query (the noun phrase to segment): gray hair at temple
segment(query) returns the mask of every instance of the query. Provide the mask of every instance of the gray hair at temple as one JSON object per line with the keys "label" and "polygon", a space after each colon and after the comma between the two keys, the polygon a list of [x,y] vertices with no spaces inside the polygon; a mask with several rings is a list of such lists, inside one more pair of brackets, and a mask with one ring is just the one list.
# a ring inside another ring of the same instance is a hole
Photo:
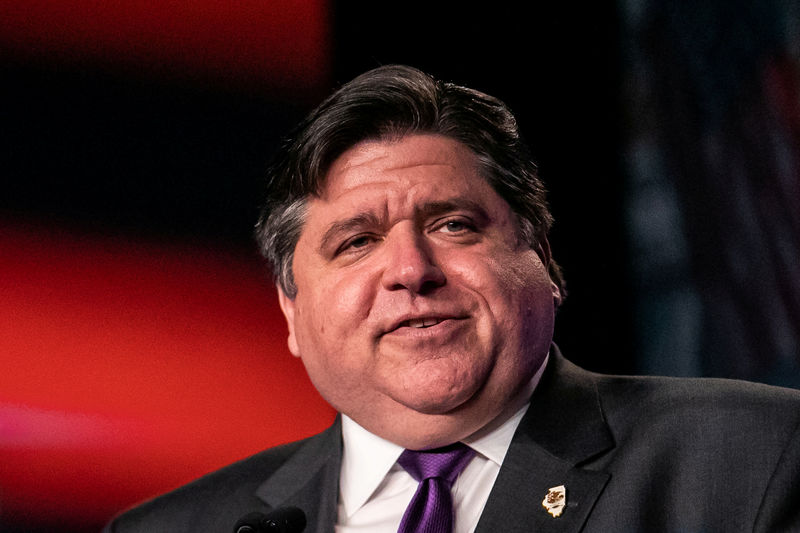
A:
{"label": "gray hair at temple", "polygon": [[[324,101],[301,122],[281,147],[269,169],[265,199],[256,228],[256,238],[278,284],[288,298],[294,298],[297,292],[292,270],[294,251],[303,227],[308,199],[321,195],[329,167],[341,154],[362,141],[398,139],[409,134],[439,134],[461,142],[475,154],[484,178],[509,205],[517,217],[519,237],[542,255],[549,255],[547,236],[553,221],[546,199],[545,191],[527,145],[520,136],[516,119],[506,105],[496,98],[472,89],[440,81],[421,71],[407,66],[387,65],[364,73],[343,86]],[[559,267],[550,257],[541,257],[547,263],[550,276],[564,295],[564,281]]]}

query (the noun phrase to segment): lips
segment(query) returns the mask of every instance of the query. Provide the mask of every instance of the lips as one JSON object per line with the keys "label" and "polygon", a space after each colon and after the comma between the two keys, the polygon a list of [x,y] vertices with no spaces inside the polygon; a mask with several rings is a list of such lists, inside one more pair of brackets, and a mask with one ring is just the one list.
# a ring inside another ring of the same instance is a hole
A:
{"label": "lips", "polygon": [[454,313],[432,313],[428,314],[416,314],[399,317],[383,328],[383,334],[388,334],[406,331],[424,330],[441,324],[447,322],[459,321],[467,317],[465,315]]}
{"label": "lips", "polygon": [[398,327],[402,327],[423,328],[432,326],[437,324],[443,321],[443,318],[419,318],[402,321]]}

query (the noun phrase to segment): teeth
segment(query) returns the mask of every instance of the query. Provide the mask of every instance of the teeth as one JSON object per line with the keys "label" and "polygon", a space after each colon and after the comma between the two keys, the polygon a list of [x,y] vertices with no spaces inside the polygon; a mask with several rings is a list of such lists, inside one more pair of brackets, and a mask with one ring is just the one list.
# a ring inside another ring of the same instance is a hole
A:
{"label": "teeth", "polygon": [[429,327],[439,323],[439,319],[433,318],[427,318],[423,319],[413,319],[407,321],[403,324],[408,327],[418,328]]}

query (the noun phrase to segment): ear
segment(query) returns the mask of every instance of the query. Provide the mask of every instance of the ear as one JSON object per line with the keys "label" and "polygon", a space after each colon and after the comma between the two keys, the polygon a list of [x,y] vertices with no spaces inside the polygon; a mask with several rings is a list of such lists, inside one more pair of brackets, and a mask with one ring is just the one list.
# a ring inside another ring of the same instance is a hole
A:
{"label": "ear", "polygon": [[279,305],[286,319],[288,328],[288,337],[287,342],[290,352],[296,357],[300,357],[300,353],[295,334],[295,302],[287,296],[279,286],[277,286],[278,297]]}
{"label": "ear", "polygon": [[561,305],[562,301],[562,295],[560,290],[558,286],[554,281],[550,280],[551,292],[553,297],[554,307],[557,308]]}
{"label": "ear", "polygon": [[[546,270],[549,272],[551,259],[551,251],[549,241],[543,237],[540,241],[536,250]],[[550,282],[551,292],[553,299],[554,305],[556,308],[560,306],[562,302],[562,294],[557,284],[551,279]]]}

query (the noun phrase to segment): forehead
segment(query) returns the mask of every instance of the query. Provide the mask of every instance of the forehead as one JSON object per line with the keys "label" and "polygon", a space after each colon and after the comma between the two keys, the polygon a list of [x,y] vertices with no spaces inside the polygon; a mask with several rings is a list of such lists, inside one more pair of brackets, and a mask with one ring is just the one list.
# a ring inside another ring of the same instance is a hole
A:
{"label": "forehead", "polygon": [[477,159],[470,149],[459,142],[444,136],[432,134],[407,135],[397,140],[374,140],[361,142],[348,150],[336,159],[329,169],[320,197],[324,203],[333,202],[362,192],[382,190],[388,193],[393,190],[408,193],[415,189],[424,189],[430,193],[459,189],[492,189],[481,176]]}

